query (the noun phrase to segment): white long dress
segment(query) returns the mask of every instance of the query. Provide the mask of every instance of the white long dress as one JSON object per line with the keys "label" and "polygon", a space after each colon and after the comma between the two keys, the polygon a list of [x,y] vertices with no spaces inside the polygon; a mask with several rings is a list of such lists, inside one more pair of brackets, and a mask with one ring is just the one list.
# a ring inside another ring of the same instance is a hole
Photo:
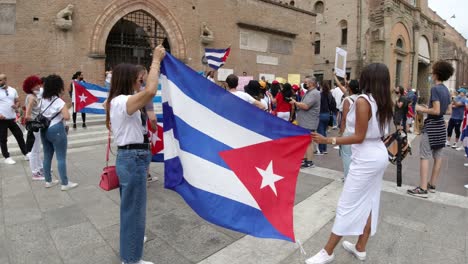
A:
{"label": "white long dress", "polygon": [[[380,131],[377,115],[377,106],[375,101],[372,96],[360,95],[359,97],[365,98],[371,105],[372,116],[369,121],[368,128],[365,139],[361,144],[353,144],[352,148],[351,163],[345,184],[337,206],[335,222],[332,231],[335,234],[340,236],[357,235],[361,235],[367,222],[369,215],[372,214],[371,221],[371,235],[375,234],[377,227],[379,213],[381,186],[384,172],[388,165],[388,157],[387,150],[381,138],[385,132]],[[346,120],[346,134],[354,134],[355,130],[356,116],[355,103],[351,107]]]}

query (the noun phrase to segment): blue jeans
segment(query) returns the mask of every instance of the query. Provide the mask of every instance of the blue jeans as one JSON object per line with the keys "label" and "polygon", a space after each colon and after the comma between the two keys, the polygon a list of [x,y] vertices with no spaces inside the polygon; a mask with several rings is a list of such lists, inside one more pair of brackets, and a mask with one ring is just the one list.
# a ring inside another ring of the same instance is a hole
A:
{"label": "blue jeans", "polygon": [[120,150],[119,148],[116,161],[116,172],[118,176],[120,184],[120,195],[121,199],[120,216],[120,254],[121,260],[125,263],[135,263],[141,260],[143,253],[143,243],[145,231],[146,213],[146,197],[147,171],[151,158],[150,150]]}
{"label": "blue jeans", "polygon": [[[327,130],[330,117],[330,115],[327,111],[327,113],[320,113],[319,120],[319,124],[317,132],[323,136],[326,137],[327,135]],[[327,150],[327,144],[319,144],[319,151],[322,152],[328,151]]]}
{"label": "blue jeans", "polygon": [[351,149],[351,145],[341,145],[340,148],[340,155],[342,160],[344,173],[344,178],[345,180],[349,171],[349,167],[351,162],[351,156],[352,152]]}
{"label": "blue jeans", "polygon": [[62,185],[68,185],[67,168],[66,164],[67,146],[67,136],[63,122],[60,122],[52,126],[47,129],[42,129],[41,132],[41,141],[42,139],[44,157],[43,162],[44,176],[46,182],[52,182],[51,171],[51,165],[54,152],[56,152],[56,156],[58,168],[58,170]]}

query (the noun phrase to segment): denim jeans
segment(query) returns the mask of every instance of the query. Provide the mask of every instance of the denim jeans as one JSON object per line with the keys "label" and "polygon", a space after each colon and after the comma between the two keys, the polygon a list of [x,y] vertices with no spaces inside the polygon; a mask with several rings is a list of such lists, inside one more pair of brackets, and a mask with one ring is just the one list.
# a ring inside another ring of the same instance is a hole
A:
{"label": "denim jeans", "polygon": [[120,254],[121,260],[125,263],[135,263],[141,260],[143,253],[143,243],[145,230],[146,214],[146,199],[147,169],[151,160],[151,155],[149,150],[120,150],[119,148],[116,161],[116,171],[119,179],[120,185],[121,206],[120,211]]}
{"label": "denim jeans", "polygon": [[60,123],[55,124],[47,129],[41,129],[41,138],[42,140],[44,157],[43,162],[44,175],[46,182],[52,182],[51,171],[51,165],[53,156],[55,151],[57,162],[58,170],[62,185],[68,185],[67,168],[66,164],[67,146],[68,141],[67,136],[63,122],[58,122]]}
{"label": "denim jeans", "polygon": [[345,180],[349,171],[349,167],[351,162],[351,156],[352,152],[351,149],[351,145],[341,145],[340,148],[340,155],[342,160],[344,173],[344,178]]}
{"label": "denim jeans", "polygon": [[[320,113],[319,120],[319,124],[317,132],[323,136],[326,137],[327,135],[327,130],[330,117],[330,115],[327,111],[327,113]],[[327,150],[327,144],[319,144],[319,151],[322,152],[328,151]]]}

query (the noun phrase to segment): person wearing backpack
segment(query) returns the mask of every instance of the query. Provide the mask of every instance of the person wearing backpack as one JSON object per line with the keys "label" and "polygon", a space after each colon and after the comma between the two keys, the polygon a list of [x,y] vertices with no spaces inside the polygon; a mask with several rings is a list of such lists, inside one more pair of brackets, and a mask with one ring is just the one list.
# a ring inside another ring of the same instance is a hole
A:
{"label": "person wearing backpack", "polygon": [[67,191],[78,186],[78,184],[68,180],[67,173],[66,159],[67,149],[67,136],[64,121],[70,120],[70,114],[65,102],[61,97],[64,92],[64,83],[62,78],[57,75],[50,75],[44,79],[44,90],[41,105],[41,114],[50,121],[48,127],[41,129],[41,137],[43,145],[44,160],[43,163],[45,181],[45,187],[48,188],[52,187],[58,184],[59,180],[52,180],[51,173],[51,165],[54,152],[56,152],[56,156],[62,191]]}
{"label": "person wearing backpack", "polygon": [[[337,112],[335,99],[334,99],[330,90],[330,85],[327,81],[322,83],[321,98],[320,111],[319,124],[317,132],[326,138],[327,134],[327,130],[329,125],[333,126],[333,114]],[[315,154],[319,155],[328,154],[327,149],[327,144],[320,144],[318,152]]]}

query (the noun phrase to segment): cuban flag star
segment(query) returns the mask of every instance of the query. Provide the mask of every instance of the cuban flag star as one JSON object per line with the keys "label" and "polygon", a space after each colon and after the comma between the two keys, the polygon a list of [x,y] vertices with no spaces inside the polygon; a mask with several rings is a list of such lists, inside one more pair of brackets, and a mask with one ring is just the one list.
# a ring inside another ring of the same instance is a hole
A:
{"label": "cuban flag star", "polygon": [[179,193],[191,208],[204,219],[212,223],[257,237],[281,239],[294,242],[293,219],[293,211],[296,183],[301,161],[308,145],[311,141],[310,132],[258,109],[203,77],[167,53],[162,63],[160,82],[162,86],[164,158],[165,166],[165,187]]}

